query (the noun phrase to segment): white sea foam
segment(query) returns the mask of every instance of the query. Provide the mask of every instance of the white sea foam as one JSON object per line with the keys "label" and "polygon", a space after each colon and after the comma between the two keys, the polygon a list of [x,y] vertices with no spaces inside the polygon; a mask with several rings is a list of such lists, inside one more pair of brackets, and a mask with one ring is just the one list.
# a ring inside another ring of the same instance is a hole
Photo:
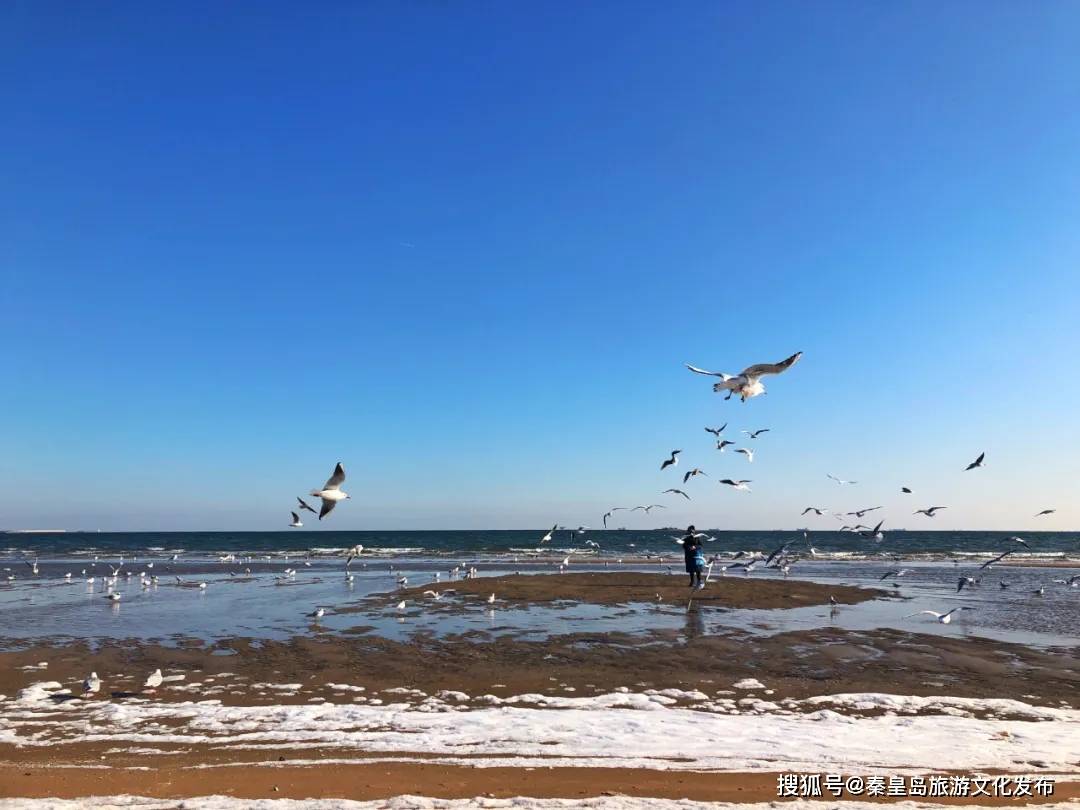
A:
{"label": "white sea foam", "polygon": [[170,703],[128,700],[51,701],[56,682],[28,687],[0,715],[0,742],[28,746],[54,745],[60,742],[102,742],[113,745],[206,744],[235,749],[324,749],[380,755],[411,754],[479,767],[517,765],[597,766],[730,771],[775,770],[832,770],[851,773],[953,770],[970,772],[980,770],[1078,772],[1075,752],[1080,751],[1080,710],[1038,707],[1014,700],[903,696],[859,693],[775,702],[750,698],[711,698],[697,691],[667,690],[650,694],[620,691],[589,697],[528,694],[506,697],[445,693],[413,702],[227,706],[216,700]]}

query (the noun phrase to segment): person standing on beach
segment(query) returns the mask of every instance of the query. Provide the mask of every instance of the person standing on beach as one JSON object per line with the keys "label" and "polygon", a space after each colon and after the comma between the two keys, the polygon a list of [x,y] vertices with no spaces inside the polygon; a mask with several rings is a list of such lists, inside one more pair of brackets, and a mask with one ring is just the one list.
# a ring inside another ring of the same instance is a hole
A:
{"label": "person standing on beach", "polygon": [[690,578],[689,584],[691,588],[704,589],[704,584],[702,578],[702,574],[705,568],[705,559],[703,545],[697,534],[695,527],[692,525],[687,528],[686,533],[682,541],[684,551],[685,569]]}

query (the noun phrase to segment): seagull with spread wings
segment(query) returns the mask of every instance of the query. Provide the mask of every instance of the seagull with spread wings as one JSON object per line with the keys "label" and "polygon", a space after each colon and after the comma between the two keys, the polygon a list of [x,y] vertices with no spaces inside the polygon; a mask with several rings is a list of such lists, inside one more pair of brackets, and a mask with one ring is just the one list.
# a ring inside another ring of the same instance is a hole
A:
{"label": "seagull with spread wings", "polygon": [[660,468],[662,471],[670,466],[678,466],[678,456],[681,452],[681,450],[672,450],[669,458],[663,461]]}
{"label": "seagull with spread wings", "polygon": [[681,495],[688,500],[691,500],[690,496],[685,492],[679,489],[672,488],[664,491],[660,494],[676,494]]}
{"label": "seagull with spread wings", "polygon": [[965,471],[971,470],[977,468],[984,466],[985,450],[971,463],[965,468]]}
{"label": "seagull with spread wings", "polygon": [[321,490],[315,490],[311,492],[311,496],[321,498],[322,504],[319,516],[319,521],[332,511],[338,502],[350,498],[348,494],[341,490],[341,486],[346,477],[345,471],[342,463],[338,462],[331,476]]}
{"label": "seagull with spread wings", "polygon": [[779,363],[771,364],[756,364],[748,367],[736,375],[730,375],[723,372],[712,372],[686,363],[686,367],[693,372],[702,375],[719,377],[722,381],[714,384],[713,390],[717,392],[727,391],[726,399],[730,399],[734,395],[738,395],[743,402],[748,399],[765,393],[765,387],[760,380],[762,376],[773,374],[779,374],[791,367],[801,358],[803,352],[797,352]]}
{"label": "seagull with spread wings", "polygon": [[746,485],[752,482],[752,480],[746,479],[737,480],[727,479],[721,479],[718,483],[722,485],[726,485],[740,491],[751,492],[750,488]]}
{"label": "seagull with spread wings", "polygon": [[719,440],[723,432],[727,426],[727,422],[719,428],[705,427],[705,431],[712,434]]}
{"label": "seagull with spread wings", "polygon": [[928,517],[932,518],[935,517],[936,512],[943,509],[948,508],[944,506],[933,506],[925,509],[915,510],[914,514],[923,514]]}
{"label": "seagull with spread wings", "polygon": [[834,481],[839,485],[854,485],[858,483],[857,481],[847,480],[842,479],[835,476],[831,474],[827,474],[827,478],[828,478]]}

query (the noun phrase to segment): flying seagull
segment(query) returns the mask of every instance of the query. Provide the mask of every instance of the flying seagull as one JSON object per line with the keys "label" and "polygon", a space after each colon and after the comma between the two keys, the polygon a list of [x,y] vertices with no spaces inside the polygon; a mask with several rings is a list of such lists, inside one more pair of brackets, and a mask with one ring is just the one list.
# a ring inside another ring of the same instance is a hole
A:
{"label": "flying seagull", "polygon": [[726,446],[734,445],[735,441],[725,440],[722,439],[717,441],[717,445],[716,449],[723,453]]}
{"label": "flying seagull", "polygon": [[984,465],[985,451],[984,451],[971,463],[965,468],[965,472],[966,471],[981,467]]}
{"label": "flying seagull", "polygon": [[724,485],[730,486],[737,490],[749,492],[752,490],[745,485],[752,482],[752,480],[746,479],[739,480],[723,479],[717,483]]}
{"label": "flying seagull", "polygon": [[727,422],[719,428],[715,428],[705,427],[705,431],[715,436],[719,440],[723,432],[727,426]]}
{"label": "flying seagull", "polygon": [[841,479],[831,474],[827,474],[828,478],[838,483],[838,485],[853,485],[858,483],[857,481],[853,481]]}
{"label": "flying seagull", "polygon": [[802,512],[800,516],[806,515],[809,512],[814,512],[817,516],[821,516],[829,511],[826,509],[814,507],[806,507]]}
{"label": "flying seagull", "polygon": [[963,576],[958,578],[957,589],[958,594],[965,586],[972,587],[977,584],[977,580],[971,577]]}
{"label": "flying seagull", "polygon": [[608,512],[603,515],[602,522],[605,529],[607,528],[607,519],[616,511],[624,511],[628,508],[620,507],[613,507]]}
{"label": "flying seagull", "polygon": [[867,539],[871,539],[880,541],[884,539],[884,534],[881,530],[881,527],[884,521],[880,521],[873,529],[859,532],[860,536]]}
{"label": "flying seagull", "polygon": [[681,495],[687,499],[687,500],[691,500],[690,496],[682,490],[672,488],[664,491],[660,494],[676,494]]}
{"label": "flying seagull", "polygon": [[292,521],[288,527],[297,528],[304,526],[296,512],[290,512],[292,517]]}
{"label": "flying seagull", "polygon": [[936,512],[943,509],[948,508],[944,506],[934,506],[924,509],[917,510],[912,514],[923,514],[931,518],[935,517]]}
{"label": "flying seagull", "polygon": [[540,543],[543,544],[551,541],[554,533],[558,529],[558,524],[556,524],[541,538]]}
{"label": "flying seagull", "polygon": [[951,622],[952,614],[958,611],[967,610],[973,610],[974,608],[967,606],[963,606],[954,608],[946,613],[939,613],[934,611],[926,610],[907,615],[904,618],[925,614],[934,616],[940,624],[948,624]]}
{"label": "flying seagull", "polygon": [[746,448],[739,448],[734,452],[746,455],[748,462],[752,463],[754,456],[754,451],[750,449]]}
{"label": "flying seagull", "polygon": [[332,511],[337,502],[351,497],[339,488],[344,481],[346,476],[342,463],[338,462],[333,473],[324,486],[322,490],[312,491],[311,495],[322,499],[322,504],[319,516],[319,521]]}
{"label": "flying seagull", "polygon": [[308,511],[316,515],[316,510],[306,503],[303,499],[298,496],[297,499],[300,509]]}
{"label": "flying seagull", "polygon": [[846,513],[848,515],[855,516],[860,519],[866,514],[871,511],[875,511],[883,507],[878,506],[878,507],[867,508]]}
{"label": "flying seagull", "polygon": [[1017,536],[1012,536],[1007,538],[1006,538],[1005,542],[1014,542],[1022,545],[1030,551],[1030,546],[1021,538]]}
{"label": "flying seagull", "polygon": [[1057,509],[1045,509],[1033,516],[1038,517],[1055,513]]}
{"label": "flying seagull", "polygon": [[764,429],[759,429],[754,431],[742,430],[741,432],[753,440],[765,432],[770,432],[770,429],[766,428]]}
{"label": "flying seagull", "polygon": [[714,392],[728,391],[726,400],[737,394],[744,403],[748,399],[765,393],[765,387],[759,379],[764,375],[781,373],[796,363],[802,357],[802,352],[797,352],[777,364],[758,364],[750,366],[737,375],[731,375],[721,372],[711,372],[686,363],[686,367],[694,373],[721,378],[721,382],[714,384],[713,388]]}
{"label": "flying seagull", "polygon": [[631,509],[630,511],[644,510],[647,514],[654,508],[667,508],[666,506],[659,504],[653,504],[651,505],[647,505],[637,506]]}
{"label": "flying seagull", "polygon": [[985,569],[1002,560],[1006,557],[1014,553],[1016,553],[1011,549],[1004,552],[997,557],[986,562],[980,565],[980,570]]}
{"label": "flying seagull", "polygon": [[683,479],[684,485],[692,477],[699,475],[704,475],[708,477],[706,473],[702,470],[698,468],[693,468],[685,473]]}
{"label": "flying seagull", "polygon": [[901,487],[901,492],[907,494],[912,494],[912,490],[908,487],[904,486],[905,487]]}
{"label": "flying seagull", "polygon": [[661,467],[661,472],[669,466],[677,466],[678,462],[677,456],[681,453],[681,450],[672,450],[669,458],[662,462]]}
{"label": "flying seagull", "polygon": [[883,581],[890,577],[900,578],[910,571],[907,569],[900,569],[898,570],[888,571],[880,577],[879,581]]}

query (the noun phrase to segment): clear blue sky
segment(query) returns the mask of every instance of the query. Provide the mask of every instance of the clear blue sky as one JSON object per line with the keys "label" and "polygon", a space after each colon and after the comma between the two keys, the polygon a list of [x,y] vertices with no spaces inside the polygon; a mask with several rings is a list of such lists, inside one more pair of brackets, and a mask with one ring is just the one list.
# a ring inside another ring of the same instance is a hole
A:
{"label": "clear blue sky", "polygon": [[[339,458],[347,463],[352,499],[323,524],[328,528],[526,527],[597,522],[607,506],[654,502],[675,477],[657,469],[672,447],[713,475],[754,478],[752,496],[693,481],[695,501],[626,525],[685,523],[740,528],[804,526],[801,508],[888,505],[889,526],[930,526],[909,514],[917,505],[948,504],[936,528],[1078,528],[1080,282],[1080,5],[980,2],[597,3],[6,3],[0,11],[0,302],[0,526],[123,529],[283,529],[292,497],[321,483]],[[683,362],[732,371],[798,351],[804,360],[751,403],[723,402]],[[727,421],[737,429],[766,427],[754,464],[713,451],[702,426]],[[839,491],[827,471],[863,482]],[[960,472],[983,449],[986,469]],[[1060,513],[1035,523],[1031,514],[1054,506]]]}

